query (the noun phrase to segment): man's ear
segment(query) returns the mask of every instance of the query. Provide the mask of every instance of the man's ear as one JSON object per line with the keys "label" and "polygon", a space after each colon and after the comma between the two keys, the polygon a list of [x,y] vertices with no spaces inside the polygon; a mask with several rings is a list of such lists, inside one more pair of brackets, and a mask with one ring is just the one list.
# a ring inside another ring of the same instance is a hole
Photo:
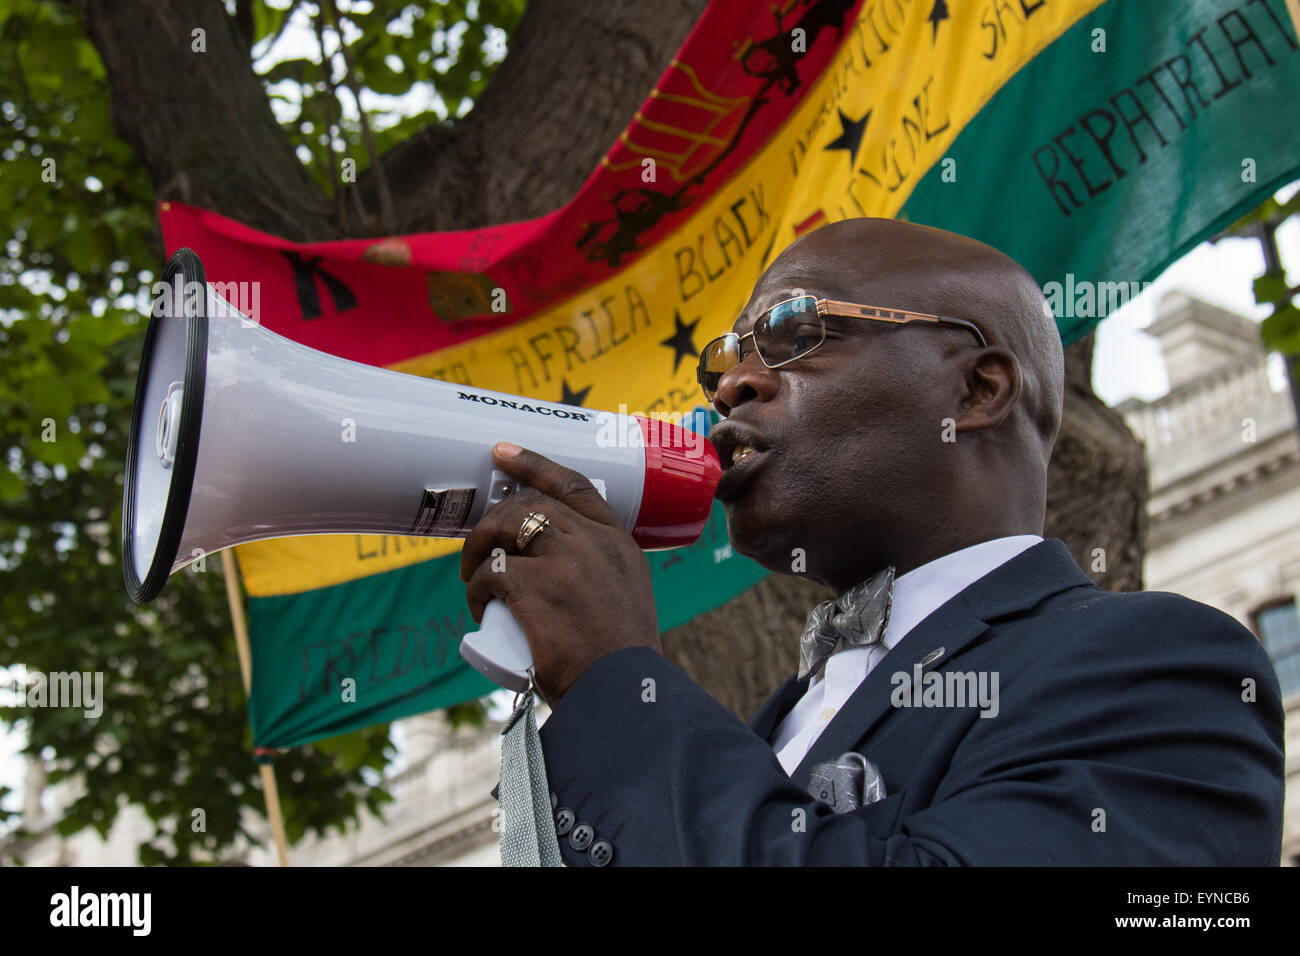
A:
{"label": "man's ear", "polygon": [[971,353],[962,353],[966,360],[962,370],[963,382],[961,405],[954,421],[957,432],[976,431],[998,427],[1008,416],[1019,400],[1024,385],[1018,361],[1012,352],[1002,346],[993,346]]}

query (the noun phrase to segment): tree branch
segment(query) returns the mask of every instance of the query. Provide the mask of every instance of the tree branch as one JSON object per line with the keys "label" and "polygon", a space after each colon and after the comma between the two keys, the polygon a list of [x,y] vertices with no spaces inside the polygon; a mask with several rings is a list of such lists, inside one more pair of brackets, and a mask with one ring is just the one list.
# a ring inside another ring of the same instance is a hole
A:
{"label": "tree branch", "polygon": [[[381,161],[398,204],[397,232],[474,228],[543,215],[570,199],[613,144],[668,65],[706,5],[705,0],[646,3],[642,0],[605,0],[595,9],[588,0],[530,0],[505,59],[470,113],[460,121],[432,125],[385,152]],[[371,207],[378,201],[377,179],[369,169],[357,184]]]}
{"label": "tree branch", "polygon": [[211,208],[263,230],[300,240],[332,238],[338,230],[328,200],[303,167],[275,119],[260,80],[252,70],[247,45],[219,0],[134,0],[131,4],[106,0],[77,0],[87,31],[103,60],[112,97],[112,115],[119,134],[133,147],[147,169],[159,199],[175,199]]}
{"label": "tree branch", "polygon": [[324,0],[323,9],[328,11],[329,22],[337,38],[345,69],[345,80],[356,104],[363,141],[370,160],[370,167],[374,172],[378,192],[381,224],[384,230],[390,234],[395,230],[396,221],[392,197],[384,170],[382,158],[378,155],[373,134],[361,97],[361,93],[350,53],[340,25],[340,20],[334,0]]}
{"label": "tree branch", "polygon": [[316,36],[321,62],[320,66],[328,97],[327,124],[326,135],[336,213],[340,226],[346,230],[348,217],[345,192],[350,192],[356,197],[356,191],[348,189],[346,185],[340,178],[341,173],[334,146],[335,135],[342,136],[339,123],[337,90],[333,80],[331,66],[327,55],[323,24],[323,12],[318,8],[317,15],[310,19]]}
{"label": "tree branch", "polygon": [[[505,60],[467,118],[433,125],[378,157],[353,188],[367,207],[383,210],[382,169],[393,214],[391,233],[472,228],[545,214],[570,198],[610,147],[672,58],[706,4],[704,0],[648,4],[640,0],[606,0],[596,11],[584,0],[531,0]],[[362,223],[342,223],[338,209],[305,171],[275,119],[239,28],[218,0],[70,0],[81,10],[87,31],[106,65],[115,125],[140,156],[161,199],[170,198],[212,208],[255,227],[301,242],[373,230]],[[193,30],[203,28],[206,53],[192,52]]]}

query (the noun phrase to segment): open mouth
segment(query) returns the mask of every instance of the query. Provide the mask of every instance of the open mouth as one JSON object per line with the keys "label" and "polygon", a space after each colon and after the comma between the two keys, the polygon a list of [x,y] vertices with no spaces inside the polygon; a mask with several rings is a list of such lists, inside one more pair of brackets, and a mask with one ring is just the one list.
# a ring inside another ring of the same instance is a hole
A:
{"label": "open mouth", "polygon": [[716,426],[710,435],[723,466],[723,472],[715,495],[717,499],[725,501],[734,499],[742,487],[770,454],[770,448],[767,441],[757,430],[742,422],[729,419]]}
{"label": "open mouth", "polygon": [[738,500],[742,496],[743,490],[768,456],[768,452],[755,449],[749,446],[738,446],[733,452],[730,462],[724,471],[715,492],[715,497],[719,500],[725,502]]}

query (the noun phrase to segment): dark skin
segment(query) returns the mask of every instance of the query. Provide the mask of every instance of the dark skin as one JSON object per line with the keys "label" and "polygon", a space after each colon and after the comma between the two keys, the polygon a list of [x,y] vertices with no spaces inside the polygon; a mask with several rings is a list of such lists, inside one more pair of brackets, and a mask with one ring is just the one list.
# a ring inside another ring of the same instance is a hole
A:
{"label": "dark skin", "polygon": [[[808,356],[774,370],[765,366],[745,339],[745,360],[722,376],[714,404],[726,419],[710,432],[726,467],[738,469],[719,486],[733,547],[774,572],[807,576],[842,591],[889,564],[900,574],[954,551],[991,538],[1043,531],[1047,461],[1059,416],[1059,341],[1023,333],[1041,293],[1022,269],[987,247],[949,234],[887,219],[835,222],[789,246],[760,279],[734,331],[745,334],[771,305],[798,294],[967,318],[978,325],[990,344],[982,349],[970,331],[921,323],[899,325],[856,318],[826,318],[826,342]],[[490,510],[467,538],[461,558],[468,604],[476,621],[491,597],[504,598],[530,640],[539,690],[553,706],[598,658],[625,647],[646,646],[661,652],[648,564],[630,534],[587,479],[527,449],[507,458],[498,446],[493,456],[502,470],[530,486]],[[515,538],[529,510],[548,514],[552,524],[516,556]],[[740,441],[762,449],[754,459],[732,467],[730,449]],[[492,571],[491,551],[500,546],[509,554],[506,572]]]}
{"label": "dark skin", "polygon": [[[627,647],[646,646],[662,653],[648,562],[627,528],[586,477],[533,452],[505,442],[494,445],[493,458],[500,470],[528,485],[490,509],[469,533],[462,551],[461,578],[468,582],[467,602],[474,620],[480,621],[488,599],[503,598],[528,639],[534,662],[536,685],[543,698],[553,705],[599,657]],[[551,524],[531,540],[521,556],[515,540],[530,511],[546,514]],[[493,570],[492,550],[498,546],[507,552],[505,571]]]}

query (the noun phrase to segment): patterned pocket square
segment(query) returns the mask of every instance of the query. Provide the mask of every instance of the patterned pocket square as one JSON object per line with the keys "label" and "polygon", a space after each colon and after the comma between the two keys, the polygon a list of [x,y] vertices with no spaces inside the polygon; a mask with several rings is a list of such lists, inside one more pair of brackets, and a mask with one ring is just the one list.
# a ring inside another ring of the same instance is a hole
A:
{"label": "patterned pocket square", "polygon": [[883,799],[886,795],[883,779],[878,767],[859,753],[849,751],[835,760],[816,765],[811,772],[808,790],[813,797],[831,806],[835,813],[849,812]]}

